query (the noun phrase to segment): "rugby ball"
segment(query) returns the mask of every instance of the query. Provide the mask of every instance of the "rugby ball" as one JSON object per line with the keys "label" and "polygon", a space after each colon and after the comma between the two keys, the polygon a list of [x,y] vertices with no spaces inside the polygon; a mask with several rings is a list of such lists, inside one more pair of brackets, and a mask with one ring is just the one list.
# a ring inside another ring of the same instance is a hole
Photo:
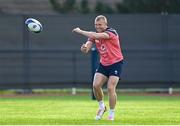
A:
{"label": "rugby ball", "polygon": [[29,18],[27,19],[26,19],[25,23],[28,28],[31,32],[38,33],[40,33],[43,29],[42,24],[37,20],[33,18]]}

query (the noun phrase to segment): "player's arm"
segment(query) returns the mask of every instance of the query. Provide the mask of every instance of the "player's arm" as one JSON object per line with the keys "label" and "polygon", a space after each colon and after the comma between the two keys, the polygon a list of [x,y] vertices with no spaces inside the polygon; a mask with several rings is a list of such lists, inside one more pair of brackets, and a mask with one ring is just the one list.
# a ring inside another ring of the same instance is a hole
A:
{"label": "player's arm", "polygon": [[87,41],[86,43],[81,46],[81,51],[84,53],[88,53],[89,51],[90,50],[91,50],[93,43],[91,41]]}
{"label": "player's arm", "polygon": [[96,39],[109,39],[110,37],[108,33],[102,32],[104,33],[99,33],[88,31],[82,30],[79,28],[75,28],[75,30],[74,28],[72,32],[75,32],[85,36],[89,38]]}

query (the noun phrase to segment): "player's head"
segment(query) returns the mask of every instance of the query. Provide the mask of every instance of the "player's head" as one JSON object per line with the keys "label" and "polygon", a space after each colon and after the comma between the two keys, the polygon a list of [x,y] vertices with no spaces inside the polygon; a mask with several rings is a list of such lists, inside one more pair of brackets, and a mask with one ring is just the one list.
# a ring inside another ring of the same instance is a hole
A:
{"label": "player's head", "polygon": [[96,17],[95,20],[95,28],[97,32],[104,32],[108,26],[106,25],[108,25],[107,20],[107,18],[105,16],[101,15],[100,15]]}

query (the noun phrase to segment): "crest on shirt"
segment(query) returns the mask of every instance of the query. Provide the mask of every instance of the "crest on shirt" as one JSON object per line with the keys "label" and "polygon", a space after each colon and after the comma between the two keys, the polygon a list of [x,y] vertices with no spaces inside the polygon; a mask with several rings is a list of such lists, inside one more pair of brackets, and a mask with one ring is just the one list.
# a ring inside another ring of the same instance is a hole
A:
{"label": "crest on shirt", "polygon": [[100,46],[100,50],[99,50],[101,54],[103,54],[107,52],[106,45],[105,44],[101,44]]}
{"label": "crest on shirt", "polygon": [[103,43],[100,47],[101,50],[104,51],[106,50],[106,48],[104,44]]}

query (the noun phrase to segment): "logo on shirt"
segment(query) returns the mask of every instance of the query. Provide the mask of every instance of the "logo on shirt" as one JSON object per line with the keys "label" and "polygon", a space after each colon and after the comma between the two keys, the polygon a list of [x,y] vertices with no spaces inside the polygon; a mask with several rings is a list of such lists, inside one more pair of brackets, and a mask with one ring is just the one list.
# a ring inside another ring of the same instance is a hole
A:
{"label": "logo on shirt", "polygon": [[107,52],[106,45],[105,44],[101,44],[100,46],[100,50],[99,50],[101,54],[103,54]]}
{"label": "logo on shirt", "polygon": [[102,51],[106,50],[105,45],[102,44],[100,48],[101,48]]}
{"label": "logo on shirt", "polygon": [[117,76],[118,72],[116,69],[114,72]]}

